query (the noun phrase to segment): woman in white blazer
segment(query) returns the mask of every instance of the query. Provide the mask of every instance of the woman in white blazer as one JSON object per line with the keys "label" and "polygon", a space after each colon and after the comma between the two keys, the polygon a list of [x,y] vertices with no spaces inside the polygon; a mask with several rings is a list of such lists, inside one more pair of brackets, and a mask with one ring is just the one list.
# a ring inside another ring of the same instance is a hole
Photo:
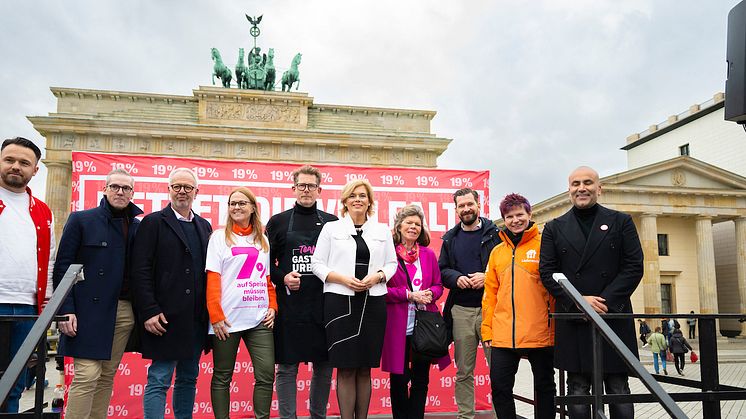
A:
{"label": "woman in white blazer", "polygon": [[342,218],[337,221],[326,223],[321,231],[312,260],[312,272],[324,282],[324,318],[330,363],[337,369],[337,397],[342,419],[363,419],[367,417],[371,394],[370,369],[379,367],[386,324],[386,307],[384,296],[387,291],[386,281],[394,275],[397,265],[392,237],[388,226],[368,218],[373,214],[373,190],[367,180],[355,180],[344,186],[340,197]]}

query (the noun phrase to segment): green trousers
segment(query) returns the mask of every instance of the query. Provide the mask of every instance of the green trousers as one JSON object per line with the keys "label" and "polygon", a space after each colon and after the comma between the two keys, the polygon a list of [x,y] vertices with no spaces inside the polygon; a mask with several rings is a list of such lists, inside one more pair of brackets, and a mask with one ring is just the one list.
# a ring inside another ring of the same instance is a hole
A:
{"label": "green trousers", "polygon": [[243,340],[251,358],[254,369],[254,375],[255,381],[253,395],[253,407],[257,419],[269,419],[274,380],[275,367],[274,358],[274,342],[272,330],[261,324],[251,329],[238,332],[232,332],[227,340],[222,341],[213,336],[213,351],[214,371],[211,383],[211,397],[214,414],[216,419],[230,419],[230,384],[232,379],[237,352],[241,340]]}

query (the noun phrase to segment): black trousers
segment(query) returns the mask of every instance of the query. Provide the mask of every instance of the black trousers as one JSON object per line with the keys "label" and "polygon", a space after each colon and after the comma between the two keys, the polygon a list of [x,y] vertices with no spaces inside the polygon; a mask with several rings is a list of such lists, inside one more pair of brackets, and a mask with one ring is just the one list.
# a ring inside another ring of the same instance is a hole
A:
{"label": "black trousers", "polygon": [[[567,379],[568,395],[590,395],[592,376],[591,374],[576,373],[568,372]],[[627,374],[604,374],[603,381],[604,389],[606,394],[630,394]],[[634,405],[630,403],[609,404],[610,419],[630,419],[634,418]],[[570,419],[590,419],[596,415],[591,415],[591,405],[568,405],[568,411]]]}
{"label": "black trousers", "polygon": [[[405,346],[405,357],[403,374],[390,373],[390,390],[392,413],[393,419],[423,419],[429,382],[430,361],[411,360],[411,336],[407,336]],[[411,381],[411,386],[408,390],[408,385]]]}
{"label": "black trousers", "polygon": [[675,366],[678,373],[682,373],[684,369],[685,361],[685,353],[673,353],[674,361]]}
{"label": "black trousers", "polygon": [[531,366],[534,384],[534,389],[537,406],[537,419],[555,418],[555,407],[554,398],[556,391],[554,379],[553,356],[553,347],[516,349],[492,347],[491,352],[490,377],[494,410],[498,419],[516,419],[516,411],[513,396],[513,389],[516,375],[521,357],[526,356]]}

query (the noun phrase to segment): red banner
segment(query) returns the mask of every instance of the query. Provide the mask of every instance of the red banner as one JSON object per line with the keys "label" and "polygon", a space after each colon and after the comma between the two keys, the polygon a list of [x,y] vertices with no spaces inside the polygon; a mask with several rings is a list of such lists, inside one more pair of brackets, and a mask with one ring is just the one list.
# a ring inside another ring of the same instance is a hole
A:
{"label": "red banner", "polygon": [[[227,212],[227,198],[231,190],[239,185],[249,187],[256,196],[264,224],[273,215],[291,208],[296,201],[292,191],[292,172],[300,166],[296,164],[214,160],[72,152],[72,194],[71,207],[73,211],[96,207],[103,194],[106,174],[114,168],[124,168],[135,177],[134,203],[142,208],[146,214],[163,208],[169,203],[168,174],[177,167],[189,167],[199,176],[199,192],[193,204],[194,211],[208,220],[215,229],[223,226]],[[457,222],[452,194],[457,188],[470,187],[479,192],[483,214],[487,216],[489,197],[489,172],[424,169],[315,165],[322,173],[322,190],[318,205],[320,209],[333,214],[339,214],[339,196],[343,185],[352,180],[366,178],[373,187],[377,220],[392,225],[397,209],[409,204],[417,204],[423,208],[432,239],[431,247],[438,253],[441,245],[441,236]],[[115,380],[113,394],[108,417],[142,417],[142,402],[149,360],[142,359],[139,354],[129,353],[124,356]],[[231,417],[244,418],[254,417],[252,397],[253,385],[253,366],[245,348],[240,348],[231,385]],[[427,412],[456,412],[454,390],[456,368],[453,364],[443,372],[434,367],[430,375],[430,383],[426,407]],[[211,418],[210,382],[213,365],[211,354],[201,358],[194,413],[194,418]],[[373,393],[371,399],[370,414],[390,414],[389,375],[377,369],[372,374]],[[475,373],[476,407],[479,411],[491,409],[489,374],[486,361],[480,348]],[[297,407],[299,416],[308,416],[308,396],[312,369],[303,365],[299,369]],[[327,415],[338,415],[335,380],[333,380]],[[66,382],[71,382],[72,365],[66,365]],[[272,403],[272,416],[279,415],[276,397]],[[167,417],[174,417],[168,402]]]}

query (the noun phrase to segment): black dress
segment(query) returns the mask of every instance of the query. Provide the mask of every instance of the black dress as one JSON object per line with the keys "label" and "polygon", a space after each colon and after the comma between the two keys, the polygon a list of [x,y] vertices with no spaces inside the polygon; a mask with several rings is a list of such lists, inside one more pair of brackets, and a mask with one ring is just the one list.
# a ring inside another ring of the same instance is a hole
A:
{"label": "black dress", "polygon": [[[379,368],[386,323],[386,309],[384,296],[369,296],[368,291],[356,292],[354,296],[343,295],[332,293],[325,293],[324,312],[329,358],[331,365],[336,368]],[[359,229],[358,234],[353,237],[357,244],[355,271],[355,278],[362,279],[367,275],[370,253]]]}

